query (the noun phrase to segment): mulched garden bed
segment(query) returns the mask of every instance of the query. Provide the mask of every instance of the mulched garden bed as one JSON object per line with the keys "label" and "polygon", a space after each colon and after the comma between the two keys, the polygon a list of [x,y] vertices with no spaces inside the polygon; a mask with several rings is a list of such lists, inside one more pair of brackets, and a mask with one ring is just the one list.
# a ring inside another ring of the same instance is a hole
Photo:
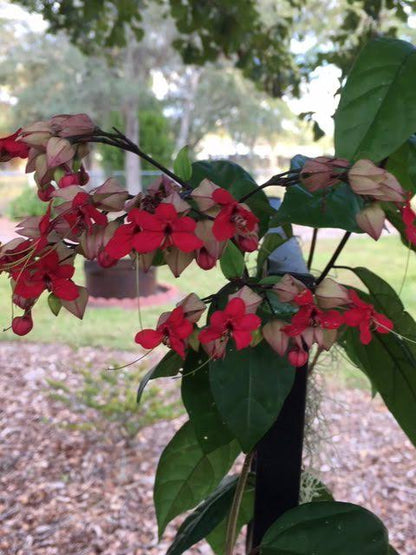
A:
{"label": "mulched garden bed", "polygon": [[[65,346],[18,343],[0,343],[0,554],[57,554],[158,555],[164,553],[174,534],[174,526],[169,527],[165,538],[158,545],[152,501],[152,487],[156,462],[162,450],[183,419],[157,423],[143,429],[133,438],[122,435],[119,422],[103,421],[102,413],[92,408],[76,406],[51,397],[47,379],[66,383],[70,392],[82,387],[82,374],[75,370],[86,366],[103,371],[114,359],[123,364],[133,359],[132,354],[85,348],[75,351]],[[331,387],[322,408],[326,416],[324,444],[317,460],[322,479],[332,490],[337,499],[359,503],[378,514],[390,529],[391,541],[400,554],[414,555],[416,551],[415,529],[416,471],[414,450],[380,400],[361,390],[338,390]],[[167,380],[167,393],[174,398],[179,381]],[[202,543],[188,553],[210,553],[209,547]]]}

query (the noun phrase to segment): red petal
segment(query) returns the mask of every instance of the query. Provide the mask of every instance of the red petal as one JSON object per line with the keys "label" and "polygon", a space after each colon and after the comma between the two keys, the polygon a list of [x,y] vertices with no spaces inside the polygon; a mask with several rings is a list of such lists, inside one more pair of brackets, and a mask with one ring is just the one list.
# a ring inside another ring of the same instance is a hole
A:
{"label": "red petal", "polygon": [[257,315],[253,314],[247,314],[242,317],[234,327],[234,333],[237,331],[252,331],[259,328],[261,324],[261,319]]}
{"label": "red petal", "polygon": [[227,205],[237,203],[236,199],[234,198],[228,190],[221,188],[219,188],[214,191],[212,195],[212,199],[217,203],[221,205]]}
{"label": "red petal", "polygon": [[162,342],[163,337],[162,333],[155,330],[150,329],[146,329],[137,333],[135,337],[135,342],[139,344],[146,349],[153,349]]}
{"label": "red petal", "polygon": [[175,219],[176,220],[179,218],[175,208],[172,203],[162,203],[157,206],[157,207],[155,211],[155,215],[163,222],[167,221],[168,220],[173,220],[175,224],[176,223]]}
{"label": "red petal", "polygon": [[344,313],[344,319],[345,323],[347,326],[356,327],[366,318],[366,312],[361,309],[357,308],[352,308]]}
{"label": "red petal", "polygon": [[225,315],[232,318],[238,318],[244,316],[246,310],[246,306],[244,302],[241,298],[236,297],[229,301],[224,311]]}
{"label": "red petal", "polygon": [[157,250],[161,246],[165,236],[162,231],[149,231],[145,230],[135,234],[132,241],[132,247],[134,247],[138,253],[148,253]]}
{"label": "red petal", "polygon": [[238,351],[249,346],[251,342],[252,337],[252,333],[249,331],[238,330],[234,330],[232,335],[236,345]]}
{"label": "red petal", "polygon": [[235,233],[236,229],[235,224],[230,221],[230,215],[222,210],[216,217],[213,224],[212,231],[215,238],[219,241],[224,241],[233,237]]}
{"label": "red petal", "polygon": [[390,332],[393,328],[393,322],[388,318],[384,315],[379,313],[375,313],[373,320],[376,326],[376,329],[378,333],[386,334]]}
{"label": "red petal", "polygon": [[163,231],[164,225],[156,216],[145,211],[137,210],[134,214],[134,220],[140,227],[149,231]]}
{"label": "red petal", "polygon": [[134,224],[124,224],[117,229],[105,248],[106,253],[112,258],[117,260],[129,254],[132,249],[132,242],[134,235]]}
{"label": "red petal", "polygon": [[344,323],[344,319],[343,315],[339,312],[334,310],[323,311],[320,317],[322,323],[322,327],[326,329],[336,329],[340,327]]}
{"label": "red petal", "polygon": [[197,237],[197,236],[187,232],[174,232],[171,236],[172,241],[175,246],[180,250],[184,252],[191,252],[200,248],[203,246],[203,241]]}
{"label": "red petal", "polygon": [[65,300],[72,301],[78,298],[79,292],[78,288],[75,283],[70,280],[66,279],[56,279],[52,281],[51,291],[59,298]]}
{"label": "red petal", "polygon": [[369,344],[371,342],[372,338],[371,332],[370,329],[368,322],[364,322],[359,325],[360,332],[360,341],[365,345]]}
{"label": "red petal", "polygon": [[209,343],[216,340],[220,338],[222,334],[216,330],[212,328],[208,327],[200,332],[198,336],[199,341],[203,344]]}

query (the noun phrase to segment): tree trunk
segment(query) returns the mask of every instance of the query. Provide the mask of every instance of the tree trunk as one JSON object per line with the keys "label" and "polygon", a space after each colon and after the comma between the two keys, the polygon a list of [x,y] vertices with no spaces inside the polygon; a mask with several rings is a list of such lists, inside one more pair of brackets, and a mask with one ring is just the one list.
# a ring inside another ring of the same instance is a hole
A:
{"label": "tree trunk", "polygon": [[[142,189],[141,178],[141,160],[135,153],[125,152],[125,170],[126,186],[129,193],[135,195],[139,193]],[[129,99],[126,103],[124,113],[125,113],[126,129],[126,136],[136,144],[139,145],[140,134],[137,99]]]}
{"label": "tree trunk", "polygon": [[201,70],[199,69],[191,68],[187,81],[188,81],[187,94],[184,100],[183,108],[179,133],[176,142],[176,150],[179,151],[184,146],[189,143],[189,138],[192,116],[194,109],[194,101],[196,94],[201,74]]}
{"label": "tree trunk", "polygon": [[[128,138],[138,145],[140,144],[140,136],[138,108],[139,104],[138,87],[134,87],[134,92],[129,91],[123,107],[123,111],[125,119],[125,132]],[[129,193],[135,195],[142,190],[141,179],[141,161],[138,156],[130,152],[126,152],[124,165],[125,169],[125,174],[126,186]],[[137,69],[135,66],[134,52],[136,43],[133,37],[129,36],[126,47],[125,68],[125,75],[129,82],[130,86],[137,81]]]}

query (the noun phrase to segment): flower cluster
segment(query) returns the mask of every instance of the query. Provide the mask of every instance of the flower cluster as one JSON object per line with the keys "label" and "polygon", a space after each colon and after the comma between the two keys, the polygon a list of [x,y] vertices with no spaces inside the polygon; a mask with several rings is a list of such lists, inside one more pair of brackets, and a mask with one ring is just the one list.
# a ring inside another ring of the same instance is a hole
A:
{"label": "flower cluster", "polygon": [[[0,271],[9,274],[13,291],[13,303],[24,312],[12,319],[12,329],[21,336],[32,330],[32,307],[46,290],[56,312],[62,306],[77,316],[82,317],[88,298],[87,290],[74,284],[74,259],[77,254],[108,268],[125,256],[130,256],[146,271],[160,255],[176,277],[194,260],[204,270],[212,269],[222,255],[228,241],[233,241],[243,253],[257,251],[259,243],[259,219],[247,204],[234,197],[230,191],[205,179],[194,189],[165,176],[158,179],[143,193],[131,197],[115,179],[110,178],[97,188],[86,189],[89,178],[82,161],[88,152],[88,140],[101,132],[86,114],[56,116],[21,129],[0,141],[0,161],[8,161],[14,158],[27,158],[26,172],[33,172],[40,198],[47,203],[43,217],[28,218],[19,224],[18,232],[22,237],[0,247]],[[305,365],[312,344],[327,350],[334,343],[342,326],[358,328],[362,344],[369,344],[373,332],[388,333],[393,327],[392,322],[359,297],[357,293],[326,277],[314,292],[290,275],[285,275],[278,283],[265,289],[259,284],[250,287],[243,282],[241,287],[218,306],[216,295],[210,298],[213,303],[206,326],[197,327],[206,306],[195,294],[188,295],[174,310],[161,315],[155,329],[143,329],[136,334],[135,341],[147,350],[163,343],[184,358],[188,348],[203,348],[212,359],[224,358],[227,348],[243,349],[264,340],[281,356],[287,356],[293,366]],[[307,161],[299,174],[302,184],[311,192],[325,190],[345,180],[354,192],[364,199],[365,207],[357,216],[358,225],[376,239],[381,235],[385,217],[380,201],[394,202],[400,208],[408,239],[416,244],[415,214],[402,188],[392,175],[367,160],[360,160],[351,167],[347,160],[327,157],[319,157]],[[266,291],[290,306],[291,319],[279,319],[268,311]]]}

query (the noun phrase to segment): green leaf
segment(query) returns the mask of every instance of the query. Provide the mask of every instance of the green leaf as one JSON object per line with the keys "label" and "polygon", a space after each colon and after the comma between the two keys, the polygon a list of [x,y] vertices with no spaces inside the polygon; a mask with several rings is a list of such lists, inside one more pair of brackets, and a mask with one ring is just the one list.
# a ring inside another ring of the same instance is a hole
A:
{"label": "green leaf", "polygon": [[[242,527],[249,523],[252,520],[254,511],[254,497],[255,493],[254,480],[249,479],[245,489],[240,507],[237,523],[236,531],[238,535]],[[207,535],[206,540],[217,555],[224,555],[226,544],[226,538],[228,521],[228,517],[225,517],[211,533]]]}
{"label": "green leaf", "polygon": [[156,366],[150,369],[141,380],[137,393],[136,402],[139,404],[145,388],[150,380],[161,377],[166,377],[175,376],[183,366],[184,363],[182,358],[175,351],[169,351]]}
{"label": "green leaf", "polygon": [[222,446],[231,442],[233,438],[231,433],[223,422],[214,400],[210,387],[209,376],[209,367],[207,363],[208,357],[203,351],[197,353],[194,351],[190,351],[186,359],[184,369],[184,375],[182,379],[182,399],[197,438],[202,449],[207,454]]}
{"label": "green leaf", "polygon": [[48,303],[48,305],[52,313],[57,317],[62,307],[62,305],[61,300],[52,293],[50,293],[47,299]]}
{"label": "green leaf", "polygon": [[416,194],[416,135],[412,135],[402,146],[389,156],[386,168],[388,171],[395,175],[402,187]]}
{"label": "green leaf", "polygon": [[335,143],[336,155],[351,160],[366,158],[378,162],[399,148],[416,129],[416,89],[414,83],[416,71],[416,49],[409,43],[400,40],[380,38],[371,41],[364,47],[354,65],[341,95],[339,106],[335,115]]}
{"label": "green leaf", "polygon": [[350,555],[354,553],[361,555],[388,555],[388,533],[382,522],[371,512],[361,507],[349,503],[333,502],[321,502],[304,504],[286,512],[271,526],[264,536],[260,550],[261,555]]}
{"label": "green leaf", "polygon": [[205,537],[217,527],[226,516],[230,508],[234,495],[238,477],[234,476],[225,478],[214,492],[202,503],[197,508],[192,514],[187,517],[180,527],[174,540],[167,552],[167,555],[180,555],[193,545]]}
{"label": "green leaf", "polygon": [[179,514],[194,507],[210,494],[228,472],[239,452],[236,442],[232,442],[220,448],[209,454],[203,452],[196,437],[191,424],[187,422],[176,434],[166,447],[161,456],[157,470],[154,489],[154,501],[158,524],[159,536],[161,536],[167,524]]}
{"label": "green leaf", "polygon": [[[320,228],[336,228],[358,233],[362,233],[356,222],[356,214],[360,212],[364,205],[362,198],[354,194],[350,187],[345,183],[339,183],[326,190],[312,193],[300,184],[293,185],[287,188],[282,204],[276,214],[272,217],[271,224],[275,226],[284,225],[290,223]],[[291,169],[300,170],[308,158],[297,154],[291,161]]]}
{"label": "green leaf", "polygon": [[189,156],[189,146],[184,146],[178,153],[173,163],[173,168],[176,175],[185,181],[190,181],[192,174],[192,165]]}
{"label": "green leaf", "polygon": [[285,243],[287,239],[283,237],[278,233],[270,233],[265,236],[263,240],[257,256],[257,270],[258,276],[262,271],[265,263],[270,254],[271,254],[279,247]]}
{"label": "green leaf", "polygon": [[233,347],[228,348],[226,358],[210,362],[210,373],[211,389],[219,410],[226,424],[238,440],[244,452],[250,451],[263,436],[275,421],[293,384],[295,372],[294,368],[290,366],[286,358],[281,357],[270,348],[264,340],[259,345],[238,351]]}
{"label": "green leaf", "polygon": [[228,241],[223,253],[220,259],[220,266],[223,273],[226,278],[231,280],[232,279],[241,277],[244,271],[245,264],[244,263],[244,255],[240,250],[232,241]]}
{"label": "green leaf", "polygon": [[218,161],[199,161],[193,164],[193,174],[190,183],[193,187],[197,187],[205,177],[217,185],[230,191],[233,196],[238,200],[247,194],[255,190],[257,191],[245,202],[260,220],[260,237],[266,232],[269,226],[270,215],[275,212],[271,206],[263,190],[257,190],[257,185],[251,175],[238,165],[232,162],[224,160]]}
{"label": "green leaf", "polygon": [[[393,289],[383,280],[365,268],[351,268],[354,272],[366,286],[370,295],[360,294],[373,305],[377,311],[387,316],[393,321],[395,334],[391,333],[385,334],[373,333],[373,338],[370,344],[365,346],[361,344],[357,329],[349,329],[340,340],[349,357],[368,377],[383,399],[389,409],[411,441],[416,447],[416,370],[416,323],[410,315],[405,311],[400,299]],[[404,336],[404,340],[396,335]]]}

